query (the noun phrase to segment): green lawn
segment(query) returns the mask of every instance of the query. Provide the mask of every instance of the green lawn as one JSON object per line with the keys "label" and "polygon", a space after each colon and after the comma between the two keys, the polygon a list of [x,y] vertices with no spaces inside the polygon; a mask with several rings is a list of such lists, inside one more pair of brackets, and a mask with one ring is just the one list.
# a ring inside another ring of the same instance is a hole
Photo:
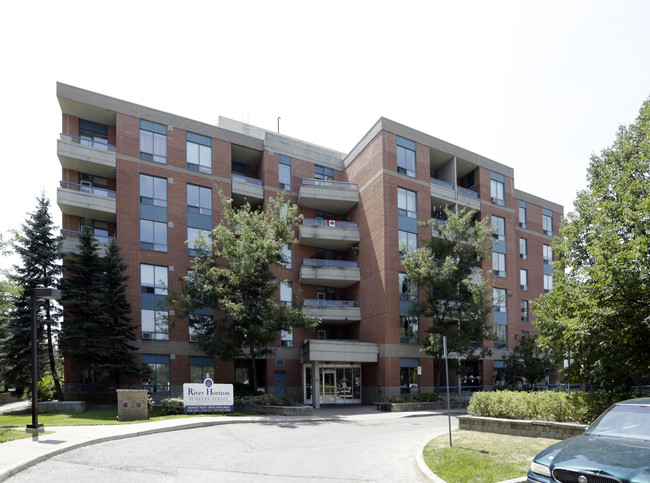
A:
{"label": "green lawn", "polygon": [[524,476],[527,472],[533,458],[537,453],[558,441],[551,439],[522,437],[472,431],[457,431],[452,432],[452,439],[453,447],[449,449],[449,434],[447,433],[434,439],[427,444],[423,451],[424,461],[433,472],[448,483],[492,483]]}
{"label": "green lawn", "polygon": [[5,429],[0,429],[0,443],[2,443],[18,439],[26,438],[32,436],[24,431]]}

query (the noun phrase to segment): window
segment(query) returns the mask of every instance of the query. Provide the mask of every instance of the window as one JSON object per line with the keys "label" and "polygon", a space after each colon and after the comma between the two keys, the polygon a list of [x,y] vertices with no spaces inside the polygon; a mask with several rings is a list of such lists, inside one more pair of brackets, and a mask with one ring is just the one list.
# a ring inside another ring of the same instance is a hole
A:
{"label": "window", "polygon": [[247,175],[247,168],[246,164],[241,163],[232,161],[231,165],[232,173],[235,174],[246,177]]}
{"label": "window", "polygon": [[529,322],[529,312],[530,310],[529,301],[525,300],[521,300],[521,321],[524,322]]}
{"label": "window", "polygon": [[548,293],[552,290],[553,284],[553,275],[545,274],[544,275],[544,293]]}
{"label": "window", "polygon": [[[280,300],[282,304],[292,306],[292,282],[282,281],[280,284]],[[281,347],[293,347],[293,330],[286,331],[282,329],[281,334]]]}
{"label": "window", "polygon": [[498,277],[506,277],[506,258],[505,254],[492,251],[492,264],[493,274]]}
{"label": "window", "polygon": [[404,358],[400,358],[400,394],[418,394],[419,392],[418,359]]}
{"label": "window", "polygon": [[494,345],[495,348],[503,348],[507,347],[507,325],[500,325],[502,324],[497,325],[493,325],[495,338]]}
{"label": "window", "polygon": [[161,178],[148,175],[140,174],[140,203],[143,204],[161,207],[167,207],[167,181],[165,178]]}
{"label": "window", "polygon": [[284,155],[279,155],[279,189],[284,190],[291,191],[291,159]]}
{"label": "window", "polygon": [[527,228],[527,205],[525,201],[519,201],[519,227],[525,229]]}
{"label": "window", "polygon": [[187,169],[204,173],[211,174],[211,146],[212,142],[211,138],[189,132],[187,132],[186,137]]}
{"label": "window", "polygon": [[331,250],[323,248],[316,248],[315,253],[315,259],[324,260],[336,260],[340,259],[338,252],[334,250]]}
{"label": "window", "polygon": [[417,249],[417,233],[413,233],[401,230],[399,230],[399,252],[400,256],[404,256],[407,253],[413,251]]}
{"label": "window", "polygon": [[167,126],[140,119],[140,158],[146,160],[166,164],[167,151],[166,140]]}
{"label": "window", "polygon": [[409,281],[407,274],[403,273],[399,273],[399,288],[400,300],[417,301],[418,297],[417,289],[412,282]]}
{"label": "window", "polygon": [[504,190],[505,182],[505,177],[500,174],[492,172],[491,175],[491,201],[496,204],[501,206],[505,206],[505,188]]}
{"label": "window", "polygon": [[79,173],[79,178],[80,192],[87,193],[99,196],[110,197],[115,197],[114,192],[108,190],[108,179],[103,177],[83,173]]}
{"label": "window", "polygon": [[552,263],[553,259],[553,255],[551,246],[549,245],[544,244],[543,247],[543,260],[544,264],[549,265]]}
{"label": "window", "polygon": [[419,342],[418,332],[419,328],[418,317],[412,316],[400,316],[400,344],[418,344]]}
{"label": "window", "polygon": [[142,249],[166,252],[167,250],[167,223],[157,222],[150,220],[140,219],[140,248]]}
{"label": "window", "polygon": [[494,375],[495,385],[500,386],[505,386],[506,382],[505,374],[505,370],[506,366],[505,361],[501,360],[494,360]]}
{"label": "window", "polygon": [[293,347],[293,329],[292,329],[288,331],[282,330],[281,333],[281,346],[284,347]]}
{"label": "window", "polygon": [[336,287],[331,287],[317,286],[316,290],[317,294],[317,300],[336,300]]}
{"label": "window", "polygon": [[528,291],[528,270],[524,269],[520,269],[520,289],[524,291]]}
{"label": "window", "polygon": [[495,312],[500,312],[507,313],[506,296],[506,290],[498,288],[493,288],[493,304]]}
{"label": "window", "polygon": [[290,269],[292,268],[292,250],[290,245],[284,245],[281,252],[281,257],[283,261],[285,264],[283,268]]}
{"label": "window", "polygon": [[108,149],[108,126],[94,122],[85,120],[80,118],[79,121],[79,132],[80,144],[104,150]]}
{"label": "window", "polygon": [[401,173],[411,177],[416,177],[416,143],[398,136],[397,139],[397,167],[398,173]]}
{"label": "window", "polygon": [[198,338],[200,333],[210,333],[213,329],[213,316],[205,314],[190,313],[188,317],[188,333],[190,342],[198,342]]}
{"label": "window", "polygon": [[553,213],[549,210],[543,209],[542,221],[543,229],[543,233],[549,236],[553,236]]}
{"label": "window", "polygon": [[159,295],[168,295],[168,267],[164,266],[158,266],[141,264],[141,292],[144,293]]}
{"label": "window", "polygon": [[210,249],[212,245],[212,232],[208,230],[191,227],[187,227],[187,239],[188,255],[193,256],[204,256]]}
{"label": "window", "polygon": [[169,340],[169,312],[161,310],[141,309],[141,317],[142,339],[163,340]]}
{"label": "window", "polygon": [[187,197],[188,213],[194,213],[208,216],[212,216],[212,189],[200,186],[188,184],[187,187]]}
{"label": "window", "polygon": [[170,359],[168,355],[150,354],[143,354],[142,358],[143,374],[142,387],[150,392],[170,392]]}
{"label": "window", "polygon": [[86,227],[90,230],[94,237],[97,242],[102,243],[110,243],[109,231],[108,227],[108,223],[104,221],[95,220],[84,218],[80,218],[80,232],[83,232],[84,228]]}
{"label": "window", "polygon": [[398,214],[401,216],[405,216],[411,218],[417,218],[417,210],[416,193],[412,191],[401,188],[397,188],[398,194]]}
{"label": "window", "polygon": [[323,167],[325,166],[316,165],[315,167],[315,171],[314,178],[320,180],[334,180],[334,170],[331,168]]}
{"label": "window", "polygon": [[214,358],[202,356],[190,356],[190,383],[202,383],[209,377],[214,380],[215,377],[215,371]]}
{"label": "window", "polygon": [[525,260],[527,260],[528,256],[527,245],[527,239],[523,238],[519,238],[519,251],[520,259]]}
{"label": "window", "polygon": [[505,219],[499,216],[491,215],[491,222],[493,229],[493,238],[499,242],[505,242]]}

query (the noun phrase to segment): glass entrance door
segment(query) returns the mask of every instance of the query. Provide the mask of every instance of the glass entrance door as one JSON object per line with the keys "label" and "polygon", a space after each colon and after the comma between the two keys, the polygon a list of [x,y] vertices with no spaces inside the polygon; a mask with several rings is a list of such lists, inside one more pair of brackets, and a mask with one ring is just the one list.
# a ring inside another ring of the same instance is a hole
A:
{"label": "glass entrance door", "polygon": [[336,389],[335,376],[336,374],[334,370],[322,370],[322,401],[324,404],[337,402],[335,400],[336,393],[335,390]]}
{"label": "glass entrance door", "polygon": [[[327,365],[319,367],[319,386],[318,390],[321,404],[342,404],[361,403],[361,369],[360,365],[352,364],[347,365]],[[313,395],[312,386],[312,369],[311,365],[303,365],[303,372],[304,381],[303,390],[305,404],[311,404]]]}

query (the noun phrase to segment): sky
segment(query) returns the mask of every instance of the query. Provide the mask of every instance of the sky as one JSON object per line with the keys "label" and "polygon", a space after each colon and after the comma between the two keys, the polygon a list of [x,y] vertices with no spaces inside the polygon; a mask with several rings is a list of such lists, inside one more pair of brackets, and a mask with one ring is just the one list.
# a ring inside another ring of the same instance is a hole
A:
{"label": "sky", "polygon": [[386,117],[514,168],[516,188],[563,205],[569,213],[577,191],[585,188],[590,157],[613,143],[618,127],[634,121],[644,100],[650,96],[650,2],[644,0],[400,1],[189,1],[128,1],[95,2],[60,1],[0,2],[0,56],[2,60],[0,134],[2,158],[0,182],[0,234],[20,228],[42,191],[51,199],[54,221],[62,223],[55,195],[62,171],[56,153],[56,141],[61,130],[61,114],[56,95],[56,81],[212,124],[223,116],[275,131],[280,116],[280,133],[348,153],[381,116]]}

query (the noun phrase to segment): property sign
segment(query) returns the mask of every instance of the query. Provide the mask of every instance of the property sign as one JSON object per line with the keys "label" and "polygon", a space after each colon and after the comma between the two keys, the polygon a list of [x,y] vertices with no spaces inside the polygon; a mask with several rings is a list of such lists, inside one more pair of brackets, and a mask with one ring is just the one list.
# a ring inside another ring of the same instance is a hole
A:
{"label": "property sign", "polygon": [[184,409],[185,413],[212,413],[233,412],[234,408],[234,390],[232,384],[215,384],[208,376],[203,383],[197,384],[183,384]]}

